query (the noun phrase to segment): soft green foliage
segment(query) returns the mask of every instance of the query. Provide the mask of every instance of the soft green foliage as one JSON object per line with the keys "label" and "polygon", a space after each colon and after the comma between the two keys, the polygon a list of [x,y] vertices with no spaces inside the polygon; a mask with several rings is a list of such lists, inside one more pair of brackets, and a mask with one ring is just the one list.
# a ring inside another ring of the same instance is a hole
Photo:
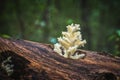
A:
{"label": "soft green foliage", "polygon": [[0,34],[1,37],[6,38],[11,38],[9,35],[5,34]]}
{"label": "soft green foliage", "polygon": [[120,30],[116,30],[115,33],[114,33],[109,37],[109,41],[113,44],[115,44],[113,47],[114,56],[115,55],[116,55],[120,56]]}
{"label": "soft green foliage", "polygon": [[[8,35],[9,35],[14,38],[21,38],[25,39],[30,40],[47,43],[56,43],[56,38],[62,33],[60,32],[65,30],[65,26],[70,24],[73,23],[81,24],[82,32],[84,32],[83,34],[83,38],[87,39],[87,44],[85,48],[90,50],[101,51],[105,51],[119,55],[120,55],[120,49],[114,48],[119,44],[115,42],[117,41],[115,40],[119,38],[119,36],[117,36],[113,39],[109,40],[113,35],[120,34],[119,29],[120,25],[119,20],[120,22],[120,15],[119,17],[120,11],[120,0],[108,0],[110,1],[102,0],[13,0],[0,0],[1,9],[0,14],[0,24],[1,28],[0,29],[0,33],[2,36],[9,37]],[[6,34],[7,34],[7,35],[3,35]]]}

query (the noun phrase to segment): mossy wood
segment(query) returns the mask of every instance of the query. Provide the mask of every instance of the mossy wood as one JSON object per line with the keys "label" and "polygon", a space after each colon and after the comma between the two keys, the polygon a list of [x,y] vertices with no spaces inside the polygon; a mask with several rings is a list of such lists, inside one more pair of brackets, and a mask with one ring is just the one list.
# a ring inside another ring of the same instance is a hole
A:
{"label": "mossy wood", "polygon": [[[79,50],[78,49],[79,53],[82,53],[87,54],[85,55],[87,56],[82,59],[78,59],[76,60],[65,58],[59,55],[53,51],[53,49],[52,45],[40,43],[24,40],[18,40],[6,39],[0,38],[0,80],[120,80],[120,59],[119,57],[115,57],[107,53],[103,52],[96,52],[83,50]],[[2,62],[8,57],[10,57],[11,55],[12,64],[14,65],[13,70],[14,70],[12,74],[8,76],[6,71],[1,67]]]}

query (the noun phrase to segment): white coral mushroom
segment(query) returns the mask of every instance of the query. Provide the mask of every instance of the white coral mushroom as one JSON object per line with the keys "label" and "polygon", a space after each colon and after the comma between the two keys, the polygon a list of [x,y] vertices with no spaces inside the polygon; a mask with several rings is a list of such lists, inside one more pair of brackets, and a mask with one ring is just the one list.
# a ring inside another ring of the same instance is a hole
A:
{"label": "white coral mushroom", "polygon": [[2,62],[1,66],[7,73],[9,77],[13,72],[14,70],[13,69],[14,65],[10,64],[7,64],[12,62],[11,57],[12,56],[9,57],[5,60]]}
{"label": "white coral mushroom", "polygon": [[67,28],[67,32],[62,32],[62,34],[63,36],[58,38],[58,41],[59,43],[54,44],[54,51],[58,53],[60,55],[66,58],[78,59],[84,57],[85,55],[86,54],[81,54],[75,53],[78,47],[80,47],[84,46],[84,45],[86,42],[86,40],[82,40],[82,38],[81,34],[79,30],[80,30],[80,27],[79,26],[81,25],[77,24],[70,24],[72,25],[68,25]]}

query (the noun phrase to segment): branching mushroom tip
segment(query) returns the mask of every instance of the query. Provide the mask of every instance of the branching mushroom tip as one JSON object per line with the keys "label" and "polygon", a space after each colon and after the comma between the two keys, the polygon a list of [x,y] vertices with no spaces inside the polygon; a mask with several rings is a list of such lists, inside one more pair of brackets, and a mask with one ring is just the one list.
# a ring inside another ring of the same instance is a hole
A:
{"label": "branching mushroom tip", "polygon": [[84,47],[84,44],[86,44],[86,40],[82,40],[82,36],[79,30],[80,30],[80,27],[79,26],[81,25],[77,24],[70,24],[72,25],[68,25],[67,28],[67,32],[62,32],[62,37],[59,37],[58,39],[58,43],[54,44],[54,51],[58,53],[60,55],[66,58],[77,59],[83,58],[85,55],[86,54],[77,54],[79,53],[75,51],[80,47]]}

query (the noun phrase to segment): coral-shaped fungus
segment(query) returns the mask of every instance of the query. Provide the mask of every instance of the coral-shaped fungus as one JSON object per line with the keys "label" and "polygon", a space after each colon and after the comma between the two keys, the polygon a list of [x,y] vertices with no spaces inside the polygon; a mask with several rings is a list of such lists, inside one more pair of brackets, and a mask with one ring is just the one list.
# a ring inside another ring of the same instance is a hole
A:
{"label": "coral-shaped fungus", "polygon": [[58,38],[58,43],[54,44],[54,51],[58,53],[60,55],[66,58],[77,59],[82,58],[86,55],[84,54],[77,54],[79,53],[75,51],[78,49],[78,48],[83,46],[84,47],[85,42],[86,44],[86,40],[82,40],[82,38],[81,34],[79,30],[80,30],[79,24],[70,24],[72,25],[68,25],[67,28],[67,32],[62,32],[62,34],[63,36]]}
{"label": "coral-shaped fungus", "polygon": [[3,61],[1,66],[2,66],[3,69],[7,72],[8,76],[12,75],[12,74],[14,70],[13,69],[14,65],[9,63],[12,63],[11,56],[9,57],[5,60]]}

